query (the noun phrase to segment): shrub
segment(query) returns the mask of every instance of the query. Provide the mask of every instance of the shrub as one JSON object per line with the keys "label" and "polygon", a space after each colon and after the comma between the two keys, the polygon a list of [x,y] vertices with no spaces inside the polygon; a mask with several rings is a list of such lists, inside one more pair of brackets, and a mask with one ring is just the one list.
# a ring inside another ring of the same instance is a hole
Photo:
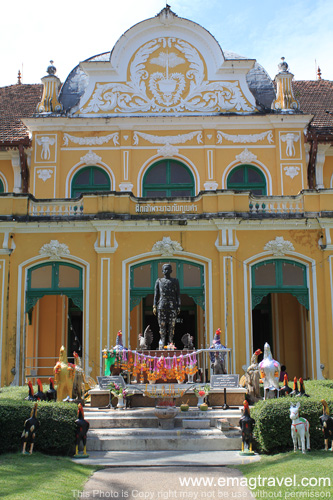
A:
{"label": "shrub", "polygon": [[[69,455],[74,452],[75,442],[75,421],[77,417],[77,405],[69,403],[38,402],[37,417],[40,423],[35,442],[34,449],[47,454]],[[0,397],[0,426],[1,430],[0,449],[0,453],[14,452],[21,450],[21,437],[25,420],[29,418],[34,404],[35,403],[23,400],[28,395],[27,387],[19,388],[3,388]]]}
{"label": "shrub", "polygon": [[[251,415],[255,420],[254,435],[256,449],[261,453],[274,453],[283,452],[293,448],[293,444],[291,436],[291,424],[289,408],[293,404],[300,402],[300,417],[306,418],[310,424],[310,441],[311,449],[321,449],[324,445],[322,432],[319,418],[322,414],[322,405],[319,399],[312,397],[308,398],[304,397],[282,397],[277,399],[272,399],[258,402],[251,411]],[[333,401],[327,401],[329,405],[331,414],[333,413]]]}

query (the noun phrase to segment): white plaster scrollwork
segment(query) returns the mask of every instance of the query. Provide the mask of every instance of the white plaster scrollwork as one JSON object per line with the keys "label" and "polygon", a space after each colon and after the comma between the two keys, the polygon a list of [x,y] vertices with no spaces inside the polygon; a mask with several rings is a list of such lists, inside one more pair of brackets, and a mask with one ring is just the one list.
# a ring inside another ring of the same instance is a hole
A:
{"label": "white plaster scrollwork", "polygon": [[168,144],[166,144],[157,150],[158,154],[165,157],[171,157],[177,155],[179,151],[179,149],[175,146]]}
{"label": "white plaster scrollwork", "polygon": [[207,191],[216,190],[218,187],[218,183],[215,181],[209,181],[204,183],[204,189]]}
{"label": "white plaster scrollwork", "polygon": [[42,147],[41,155],[41,159],[44,160],[49,160],[50,158],[50,146],[54,145],[56,140],[57,139],[46,136],[43,136],[41,137],[36,139],[37,144]]}
{"label": "white plaster scrollwork", "polygon": [[53,171],[52,169],[38,169],[37,171],[37,175],[39,179],[40,179],[44,182],[52,177]]}
{"label": "white plaster scrollwork", "polygon": [[183,251],[183,249],[179,242],[175,241],[172,241],[170,237],[163,237],[163,239],[162,240],[155,243],[152,248],[152,251],[160,252],[162,256],[171,256],[176,252]]}
{"label": "white plaster scrollwork", "polygon": [[158,136],[135,131],[133,135],[134,146],[139,144],[139,136],[143,139],[152,144],[162,144],[166,145],[175,144],[183,144],[188,141],[196,138],[198,144],[202,144],[202,131],[195,131],[185,134],[180,134],[173,136]]}
{"label": "white plaster scrollwork", "polygon": [[87,165],[97,164],[97,163],[101,162],[102,158],[92,151],[90,150],[87,154],[80,158],[81,162],[85,163]]}
{"label": "white plaster scrollwork", "polygon": [[49,258],[55,260],[60,260],[62,256],[63,257],[71,254],[70,253],[68,246],[66,244],[62,244],[57,240],[51,240],[49,244],[44,244],[39,251],[39,254],[43,256],[49,256]]}
{"label": "white plaster scrollwork", "polygon": [[115,146],[119,145],[119,133],[117,132],[105,136],[93,137],[81,137],[73,136],[67,133],[64,133],[63,140],[63,145],[68,146],[69,141],[70,141],[76,144],[83,145],[94,146],[98,145],[102,145],[112,140]]}
{"label": "white plaster scrollwork", "polygon": [[[122,83],[117,82],[102,84],[97,84],[93,94],[86,106],[82,107],[81,112],[86,113],[110,112],[119,113],[174,112],[217,112],[234,110],[240,112],[249,112],[255,110],[255,106],[247,101],[242,91],[238,80],[228,81],[211,81],[205,80],[205,69],[204,62],[195,47],[184,40],[172,37],[163,37],[151,40],[138,49],[129,68],[129,81]],[[148,68],[152,66],[159,66],[161,70],[150,73]],[[180,70],[173,72],[173,67]]]}
{"label": "white plaster scrollwork", "polygon": [[270,241],[264,246],[264,250],[272,252],[274,256],[284,256],[286,252],[290,252],[295,250],[293,245],[290,241],[286,240],[285,241],[283,237],[276,237],[275,240]]}
{"label": "white plaster scrollwork", "polygon": [[300,170],[300,167],[296,166],[285,166],[284,169],[286,176],[288,176],[292,179],[298,175]]}
{"label": "white plaster scrollwork", "polygon": [[257,158],[257,156],[250,151],[246,148],[245,148],[243,152],[238,155],[236,155],[236,160],[237,160],[242,163],[251,162],[255,161]]}
{"label": "white plaster scrollwork", "polygon": [[270,144],[274,143],[272,130],[269,130],[259,134],[240,135],[228,134],[221,131],[217,131],[217,143],[222,145],[223,138],[230,142],[237,143],[255,143],[266,139]]}
{"label": "white plaster scrollwork", "polygon": [[296,134],[290,133],[286,133],[288,134],[281,135],[281,141],[286,143],[286,155],[289,157],[294,157],[296,153],[294,143],[298,142],[300,140],[300,136]]}

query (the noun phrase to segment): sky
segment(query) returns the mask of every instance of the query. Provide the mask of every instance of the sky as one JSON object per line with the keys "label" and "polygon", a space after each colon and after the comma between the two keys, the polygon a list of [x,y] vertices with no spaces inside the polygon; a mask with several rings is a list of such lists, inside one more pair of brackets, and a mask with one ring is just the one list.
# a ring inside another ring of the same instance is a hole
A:
{"label": "sky", "polygon": [[[22,83],[40,83],[52,58],[57,69],[57,74],[63,83],[71,70],[81,61],[99,53],[110,51],[119,37],[133,25],[158,13],[167,4],[162,0],[59,0],[55,2],[48,0],[17,0],[3,2],[1,8],[2,20],[0,34],[0,86],[17,84],[18,69],[22,71]],[[290,70],[297,80],[316,80],[316,66],[321,68],[322,78],[333,80],[333,0],[169,0],[170,8],[180,17],[185,17],[203,26],[214,36],[223,50],[231,51],[258,61],[273,79],[278,70],[277,66],[282,56],[286,58]]]}

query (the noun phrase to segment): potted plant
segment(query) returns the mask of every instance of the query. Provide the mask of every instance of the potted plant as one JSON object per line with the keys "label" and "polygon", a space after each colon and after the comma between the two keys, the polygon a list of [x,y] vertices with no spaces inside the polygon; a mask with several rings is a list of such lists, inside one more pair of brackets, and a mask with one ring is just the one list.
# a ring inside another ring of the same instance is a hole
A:
{"label": "potted plant", "polygon": [[110,393],[111,394],[118,399],[118,401],[117,406],[121,409],[125,409],[124,398],[126,398],[127,392],[124,388],[115,383],[111,383],[109,387]]}
{"label": "potted plant", "polygon": [[205,403],[205,398],[209,393],[210,389],[210,385],[208,384],[207,383],[204,387],[200,386],[197,386],[193,389],[195,394],[198,398],[198,402],[197,404],[198,408]]}

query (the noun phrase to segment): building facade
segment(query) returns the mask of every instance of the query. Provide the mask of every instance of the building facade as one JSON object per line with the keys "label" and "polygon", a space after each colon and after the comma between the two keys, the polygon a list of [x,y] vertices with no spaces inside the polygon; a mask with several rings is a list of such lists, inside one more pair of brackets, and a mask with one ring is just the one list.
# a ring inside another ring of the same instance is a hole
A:
{"label": "building facade", "polygon": [[[221,341],[232,350],[230,372],[242,374],[254,350],[270,342],[275,358],[286,365],[290,375],[314,378],[333,378],[333,243],[333,199],[332,96],[332,82],[295,82],[284,59],[273,82],[257,61],[223,51],[209,31],[190,21],[178,17],[167,7],[156,16],[133,26],[118,41],[112,51],[88,59],[75,67],[61,87],[52,63],[41,85],[32,86],[35,98],[34,110],[21,115],[25,128],[17,142],[12,136],[0,143],[0,335],[1,385],[24,383],[26,377],[49,375],[63,343],[70,357],[75,349],[82,355],[85,371],[95,377],[102,373],[102,349],[114,345],[117,331],[122,330],[125,345],[136,349],[138,334],[151,324],[156,348],[159,338],[157,321],[152,312],[154,284],[164,263],[170,261],[180,284],[182,305],[174,340],[179,349],[183,333],[193,334],[196,347],[209,346],[218,327],[222,329]],[[329,112],[312,113],[320,96]],[[13,124],[2,123],[3,130],[13,130]],[[326,123],[314,123],[320,114]],[[307,101],[308,93],[319,98]]]}

